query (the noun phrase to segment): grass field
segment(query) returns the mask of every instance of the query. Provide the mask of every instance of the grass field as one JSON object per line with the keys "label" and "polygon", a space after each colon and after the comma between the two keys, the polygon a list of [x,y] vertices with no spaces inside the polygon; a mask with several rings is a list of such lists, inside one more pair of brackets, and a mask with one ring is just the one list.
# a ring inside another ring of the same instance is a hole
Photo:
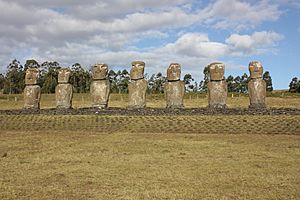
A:
{"label": "grass field", "polygon": [[[0,199],[190,199],[300,199],[300,115],[279,115],[273,116],[261,115],[199,116],[195,115],[187,116],[125,116],[118,115],[110,116],[88,115],[0,115]],[[267,98],[268,106],[279,107],[300,108],[300,97],[294,96],[275,96]],[[20,109],[23,105],[22,96],[18,95],[14,96],[0,95],[0,109]],[[186,107],[204,107],[208,104],[205,96],[187,95],[185,99]],[[74,94],[74,108],[91,106],[88,94]],[[249,102],[247,97],[235,97],[227,99],[229,107],[247,107]],[[110,107],[125,107],[127,95],[111,95]],[[164,100],[162,95],[153,95],[148,98],[147,107],[164,107]],[[41,108],[55,107],[54,95],[42,95]]]}
{"label": "grass field", "polygon": [[[270,93],[267,98],[266,101],[268,107],[273,107],[300,108],[300,94],[294,93],[276,93],[272,94]],[[15,95],[10,95],[0,94],[0,109],[21,109],[24,104],[23,99],[23,95],[19,94]],[[206,107],[208,103],[207,104],[207,99],[206,94],[186,94],[184,99],[184,103],[185,107],[189,108]],[[227,104],[229,108],[236,108],[234,107],[247,108],[249,105],[249,99],[246,95],[233,94],[229,94]],[[163,94],[153,94],[151,95],[147,95],[147,99],[146,106],[156,108],[164,108],[166,105],[165,100]],[[127,107],[128,103],[128,94],[111,94],[108,107]],[[75,93],[73,99],[73,107],[75,108],[90,107],[91,105],[90,95],[88,93],[82,94]],[[42,94],[41,99],[41,108],[55,108],[55,94]]]}
{"label": "grass field", "polygon": [[52,131],[34,132],[14,131],[14,132],[1,132],[0,151],[8,154],[1,158],[0,171],[1,182],[0,183],[1,199],[121,199],[259,199],[300,199],[300,176],[299,171],[300,159],[300,137],[294,136],[244,135],[246,134],[232,135],[158,134],[146,134],[142,133],[134,134],[125,133],[105,134],[100,134],[96,132],[64,131]]}

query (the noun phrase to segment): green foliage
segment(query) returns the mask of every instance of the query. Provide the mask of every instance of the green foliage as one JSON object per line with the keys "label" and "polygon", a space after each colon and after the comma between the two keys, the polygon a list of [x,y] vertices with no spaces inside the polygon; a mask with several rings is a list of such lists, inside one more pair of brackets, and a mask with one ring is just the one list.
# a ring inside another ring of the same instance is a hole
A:
{"label": "green foliage", "polygon": [[289,92],[296,93],[296,92],[300,92],[300,80],[296,77],[294,77],[290,83],[289,86]]}
{"label": "green foliage", "polygon": [[6,80],[4,84],[4,93],[14,94],[23,92],[24,87],[24,82],[25,72],[23,67],[18,60],[14,59],[7,67]]}
{"label": "green foliage", "polygon": [[155,74],[152,75],[148,81],[148,90],[147,88],[148,93],[164,93],[164,84],[166,81],[167,80],[165,76],[164,77],[160,71],[159,73]]}
{"label": "green foliage", "polygon": [[263,81],[264,79],[266,83],[266,87],[267,91],[271,92],[272,90],[273,92],[272,80],[271,76],[269,72],[270,71],[266,71],[263,75]]}
{"label": "green foliage", "polygon": [[80,64],[78,63],[76,63],[72,65],[71,69],[71,73],[70,82],[73,86],[73,89],[75,93],[84,93],[89,92],[90,84],[90,73],[82,68]]}
{"label": "green foliage", "polygon": [[111,83],[111,92],[114,93],[128,93],[128,86],[130,78],[129,72],[126,70],[122,70],[124,71],[119,70],[116,72],[112,70],[110,70],[108,74],[109,79]]}
{"label": "green foliage", "polygon": [[55,62],[51,62],[45,61],[47,62],[42,63],[40,69],[40,78],[39,82],[41,86],[43,94],[44,93],[53,93],[55,92],[55,88],[57,84],[58,73],[58,69],[60,69],[61,68],[58,62],[54,61]]}
{"label": "green foliage", "polygon": [[199,91],[202,92],[207,92],[207,85],[209,81],[209,69],[207,65],[206,68],[205,66],[203,71],[204,77],[204,78],[201,82],[200,80],[199,87]]}
{"label": "green foliage", "polygon": [[192,82],[194,81],[194,79],[191,74],[185,74],[184,77],[183,82],[184,80],[185,86],[185,90],[191,92],[193,91],[195,86]]}

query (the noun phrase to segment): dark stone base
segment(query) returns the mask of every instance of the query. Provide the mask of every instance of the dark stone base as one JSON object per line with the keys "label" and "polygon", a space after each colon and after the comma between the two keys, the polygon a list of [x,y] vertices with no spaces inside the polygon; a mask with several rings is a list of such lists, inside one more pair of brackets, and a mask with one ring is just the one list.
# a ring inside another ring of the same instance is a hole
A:
{"label": "dark stone base", "polygon": [[215,104],[211,105],[208,105],[208,108],[211,109],[226,109],[227,107],[227,105],[221,104]]}
{"label": "dark stone base", "polygon": [[256,103],[258,104],[251,104],[249,105],[249,109],[257,110],[262,109],[266,109],[266,104],[260,103]]}

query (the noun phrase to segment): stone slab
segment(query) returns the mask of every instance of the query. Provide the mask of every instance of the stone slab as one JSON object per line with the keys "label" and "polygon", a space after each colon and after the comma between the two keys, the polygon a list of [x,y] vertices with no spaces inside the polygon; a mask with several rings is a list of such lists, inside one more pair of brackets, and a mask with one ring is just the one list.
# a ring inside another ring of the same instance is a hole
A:
{"label": "stone slab", "polygon": [[164,86],[164,90],[166,101],[166,107],[169,108],[183,108],[184,106],[183,102],[185,90],[185,85],[183,81],[173,81],[171,82],[166,82]]}
{"label": "stone slab", "polygon": [[93,80],[90,86],[90,90],[92,105],[94,107],[103,108],[107,108],[108,103],[109,99],[110,91],[110,84],[109,80]]}
{"label": "stone slab", "polygon": [[248,84],[248,90],[249,94],[250,104],[249,108],[265,108],[266,106],[265,100],[266,98],[266,82],[262,79],[251,79]]}
{"label": "stone slab", "polygon": [[58,84],[55,89],[56,103],[56,107],[58,108],[67,109],[72,108],[72,104],[73,90],[73,86],[71,84],[67,83],[63,84]]}
{"label": "stone slab", "polygon": [[226,108],[227,94],[227,83],[224,79],[223,81],[212,81],[208,83],[208,107],[211,108]]}
{"label": "stone slab", "polygon": [[41,91],[41,87],[38,85],[29,85],[25,87],[24,92],[24,108],[27,109],[39,109],[40,107]]}
{"label": "stone slab", "polygon": [[144,108],[146,105],[146,94],[147,86],[148,82],[146,80],[142,79],[138,80],[131,80],[131,81],[128,86],[129,93],[129,97],[128,108]]}

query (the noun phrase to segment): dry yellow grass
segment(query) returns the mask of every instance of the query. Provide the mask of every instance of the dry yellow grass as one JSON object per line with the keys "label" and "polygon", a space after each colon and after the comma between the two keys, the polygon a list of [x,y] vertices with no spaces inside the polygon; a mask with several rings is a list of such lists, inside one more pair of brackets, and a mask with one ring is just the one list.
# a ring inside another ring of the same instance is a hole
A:
{"label": "dry yellow grass", "polygon": [[130,134],[126,133],[116,134],[100,134],[96,132],[80,131],[58,131],[26,132],[22,131],[8,132],[1,132],[0,145],[1,156],[7,153],[5,157],[0,157],[0,199],[300,199],[300,193],[300,140],[299,136],[287,136],[247,135],[243,134],[233,135],[155,134]]}
{"label": "dry yellow grass", "polygon": [[[59,115],[0,115],[0,199],[189,199],[300,199],[300,116],[296,115],[260,116],[240,115],[223,116],[134,116]],[[267,102],[270,107],[300,107],[299,97],[268,97]],[[23,107],[22,95],[12,96],[0,95],[0,109],[19,109]],[[207,98],[187,95],[185,99],[185,107],[207,107]],[[74,94],[74,108],[90,106],[89,94]],[[126,107],[127,95],[112,94],[109,107]],[[229,97],[228,107],[247,107],[249,102],[248,97]],[[147,107],[164,107],[165,103],[162,95],[150,95],[147,101]],[[42,95],[41,108],[55,108],[55,95]]]}
{"label": "dry yellow grass", "polygon": [[[287,96],[283,97],[280,96],[276,97],[267,97],[267,107],[273,107],[300,108],[300,96],[296,95],[291,96]],[[23,96],[20,94],[16,95],[0,95],[0,109],[21,109],[23,106]],[[206,107],[208,103],[205,95],[186,94],[184,101],[185,107],[189,108]],[[229,95],[228,99],[227,104],[229,108],[247,108],[249,104],[249,98],[244,96],[238,97],[236,94],[233,98]],[[109,107],[126,107],[128,104],[128,94],[111,94],[109,103]],[[153,94],[147,96],[147,107],[160,108],[165,108],[166,104],[163,94],[157,95]],[[89,94],[74,94],[73,101],[73,108],[89,107],[91,106],[91,102]],[[41,108],[55,108],[55,94],[42,94],[41,103]]]}

